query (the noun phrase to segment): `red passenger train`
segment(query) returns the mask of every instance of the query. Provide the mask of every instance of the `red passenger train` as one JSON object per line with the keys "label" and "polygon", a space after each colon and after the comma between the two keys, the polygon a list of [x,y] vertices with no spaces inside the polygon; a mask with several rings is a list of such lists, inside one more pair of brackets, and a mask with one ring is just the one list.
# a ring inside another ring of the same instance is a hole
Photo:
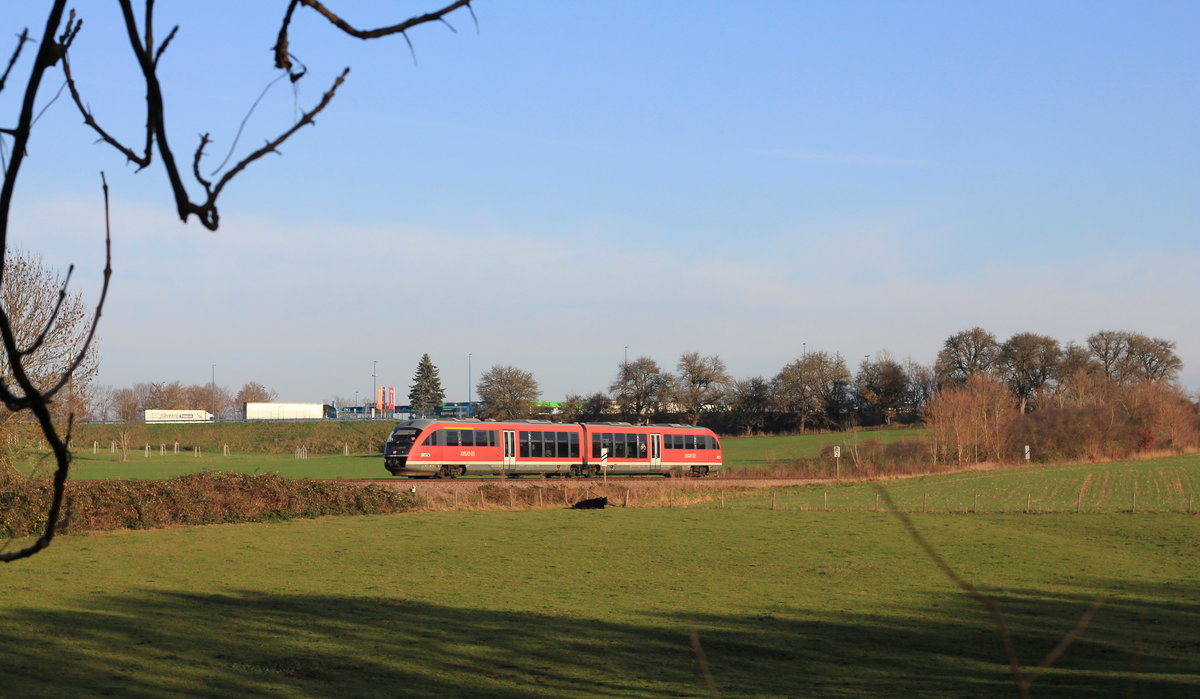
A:
{"label": "red passenger train", "polygon": [[719,471],[722,465],[721,445],[710,429],[677,424],[638,426],[627,423],[556,423],[534,420],[497,422],[468,419],[416,419],[396,425],[384,448],[385,468],[395,476],[450,478],[465,475],[536,475],[591,477],[603,474],[622,475],[686,475],[700,477]]}

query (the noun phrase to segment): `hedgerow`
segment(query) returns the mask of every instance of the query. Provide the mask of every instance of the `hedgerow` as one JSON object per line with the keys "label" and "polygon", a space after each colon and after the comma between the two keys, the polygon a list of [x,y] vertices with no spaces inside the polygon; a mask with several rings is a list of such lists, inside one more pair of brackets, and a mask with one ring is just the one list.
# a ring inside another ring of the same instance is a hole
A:
{"label": "hedgerow", "polygon": [[[316,516],[393,513],[413,508],[415,501],[412,494],[376,485],[363,486],[329,481],[284,478],[276,474],[246,474],[226,472],[203,472],[162,480],[97,480],[68,482],[67,495],[68,508],[59,530],[65,533],[117,529],[144,529],[186,525],[267,521]],[[0,473],[0,536],[23,536],[41,532],[52,486],[48,480],[26,478],[12,472]]]}

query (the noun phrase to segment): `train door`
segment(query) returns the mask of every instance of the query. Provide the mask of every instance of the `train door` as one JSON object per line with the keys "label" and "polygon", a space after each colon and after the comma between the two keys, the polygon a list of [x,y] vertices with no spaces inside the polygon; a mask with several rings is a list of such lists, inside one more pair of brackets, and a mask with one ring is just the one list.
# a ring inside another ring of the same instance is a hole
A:
{"label": "train door", "polygon": [[516,460],[516,434],[515,430],[504,430],[502,434],[503,438],[503,466],[505,470],[510,470],[515,466]]}
{"label": "train door", "polygon": [[661,470],[661,434],[650,434],[650,470],[657,471]]}

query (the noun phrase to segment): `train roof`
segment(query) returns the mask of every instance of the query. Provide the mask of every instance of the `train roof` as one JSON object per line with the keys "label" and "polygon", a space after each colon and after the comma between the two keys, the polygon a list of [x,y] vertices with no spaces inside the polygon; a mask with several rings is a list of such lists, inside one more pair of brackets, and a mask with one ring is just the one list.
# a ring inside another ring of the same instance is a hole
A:
{"label": "train roof", "polygon": [[421,418],[410,420],[397,424],[395,428],[405,428],[422,430],[436,423],[463,423],[481,425],[501,425],[505,424],[570,426],[581,424],[585,427],[618,427],[648,430],[665,428],[674,429],[691,429],[712,431],[705,427],[676,423],[666,423],[643,425],[637,425],[627,422],[615,421],[580,423],[560,423],[547,420],[529,419],[499,420],[495,421],[472,418]]}

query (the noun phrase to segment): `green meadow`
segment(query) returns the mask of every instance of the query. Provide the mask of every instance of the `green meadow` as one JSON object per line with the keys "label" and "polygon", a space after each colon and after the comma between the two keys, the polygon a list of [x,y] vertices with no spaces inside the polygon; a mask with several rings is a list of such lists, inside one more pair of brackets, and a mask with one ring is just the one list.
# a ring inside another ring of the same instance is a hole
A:
{"label": "green meadow", "polygon": [[[1016,692],[999,635],[986,610],[946,578],[890,513],[871,511],[875,490],[863,486],[779,490],[774,511],[760,492],[689,508],[434,512],[65,536],[35,558],[0,567],[0,673],[4,696],[96,695],[375,696],[896,696],[1014,696]],[[950,566],[997,602],[1024,670],[1035,668],[1099,598],[1104,602],[1076,641],[1033,685],[1033,695],[1186,697],[1200,695],[1200,517],[1179,512],[1101,511],[1024,514],[1023,487],[1070,505],[1088,473],[1098,483],[1111,471],[1110,496],[1152,482],[1194,487],[1200,460],[1181,457],[1157,461],[954,474],[887,484],[902,504],[928,492],[931,511],[910,514],[917,528]],[[1018,510],[965,513],[957,505],[932,507],[933,494],[1009,493]],[[821,509],[827,491],[832,505],[842,497],[855,507]]]}
{"label": "green meadow", "polygon": [[[880,481],[898,508],[907,511],[982,513],[1027,512],[1031,513],[1156,512],[1196,513],[1200,506],[1200,453],[1148,460],[1087,464],[1024,466]],[[886,503],[874,484],[847,481],[843,484],[834,483],[778,490],[773,498],[777,508],[864,510],[886,509]],[[742,500],[744,506],[766,506],[766,499]]]}
{"label": "green meadow", "polygon": [[870,440],[886,444],[920,436],[926,431],[920,428],[898,428],[878,430],[853,430],[849,431],[798,435],[741,437],[726,437],[721,440],[724,461],[727,467],[733,470],[750,467],[764,467],[776,462],[783,464],[795,459],[817,457],[826,446],[843,446],[843,461],[849,463],[849,449]]}

